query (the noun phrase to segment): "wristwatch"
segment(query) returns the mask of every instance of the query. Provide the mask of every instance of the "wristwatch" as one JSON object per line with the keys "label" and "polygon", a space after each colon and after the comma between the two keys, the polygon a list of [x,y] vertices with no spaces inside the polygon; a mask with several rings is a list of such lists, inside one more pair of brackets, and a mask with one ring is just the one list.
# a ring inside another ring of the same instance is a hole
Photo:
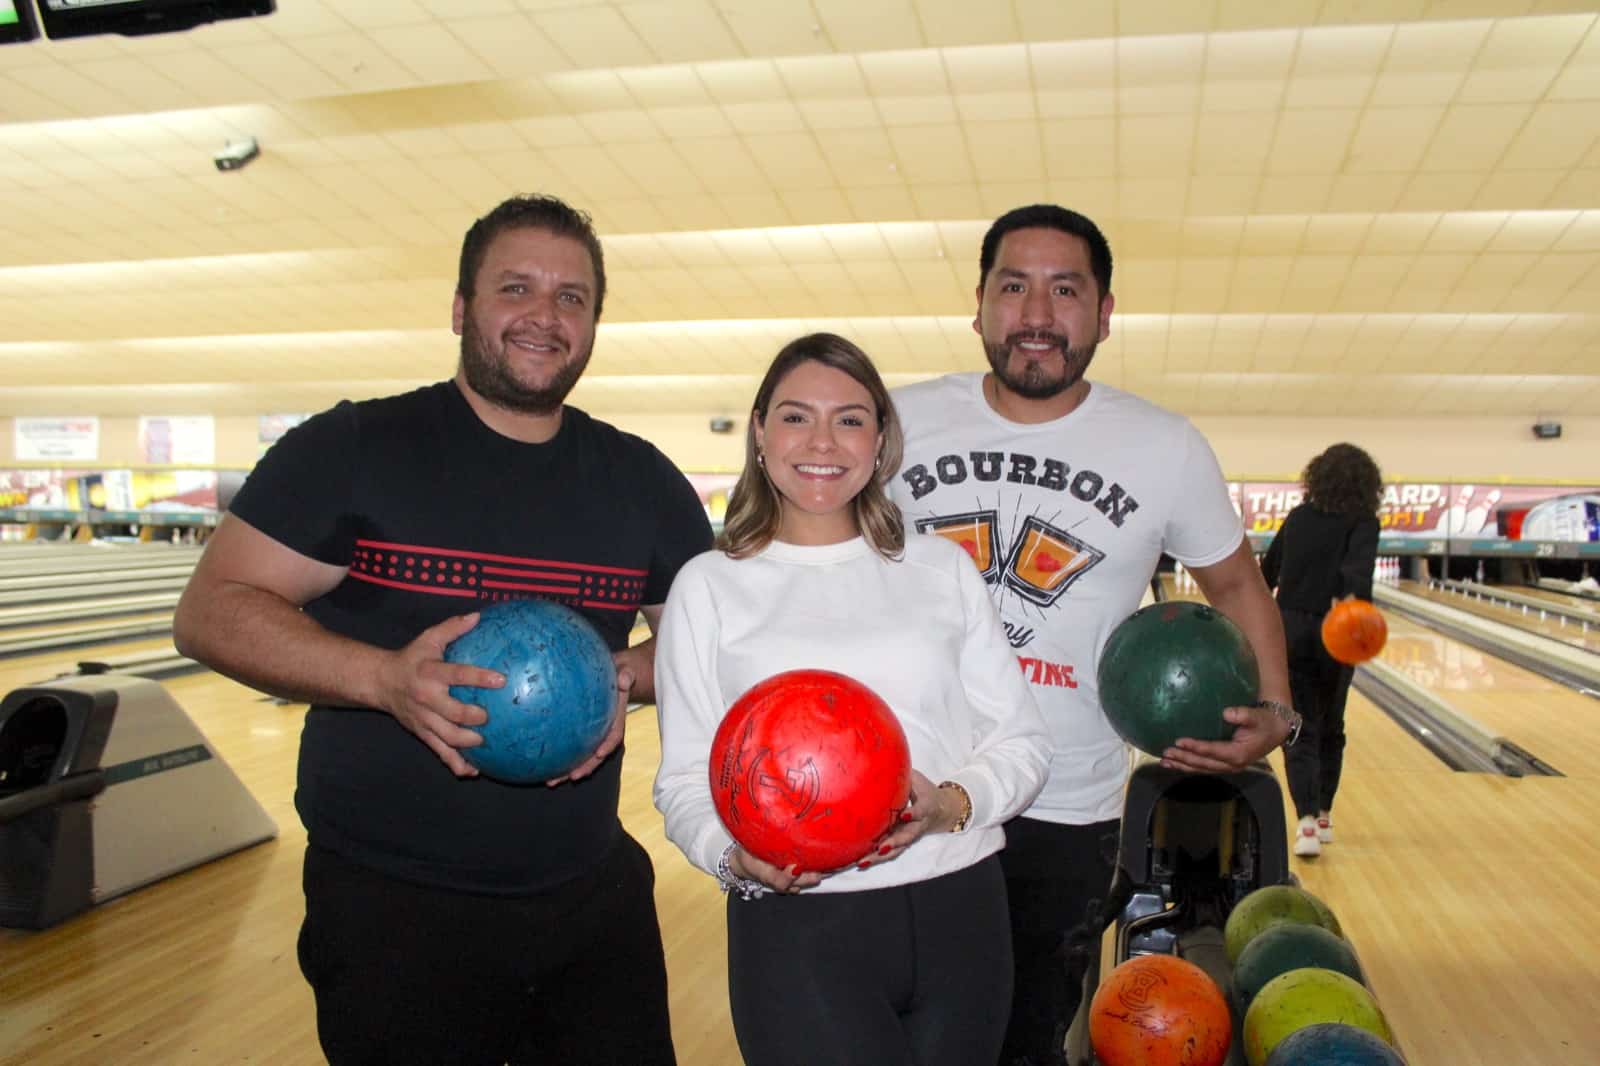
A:
{"label": "wristwatch", "polygon": [[1252,706],[1270,711],[1276,716],[1288,724],[1290,728],[1290,734],[1281,746],[1287,748],[1293,745],[1299,737],[1303,723],[1303,716],[1291,707],[1279,701],[1268,699],[1260,699]]}

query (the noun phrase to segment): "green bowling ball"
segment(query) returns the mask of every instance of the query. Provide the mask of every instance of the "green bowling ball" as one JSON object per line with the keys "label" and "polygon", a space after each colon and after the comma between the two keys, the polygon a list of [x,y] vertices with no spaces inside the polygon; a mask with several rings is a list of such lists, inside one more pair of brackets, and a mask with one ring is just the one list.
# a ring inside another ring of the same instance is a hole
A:
{"label": "green bowling ball", "polygon": [[1246,1012],[1243,1024],[1244,1049],[1249,1066],[1263,1066],[1276,1047],[1295,1032],[1319,1023],[1338,1022],[1364,1029],[1392,1046],[1394,1038],[1385,1017],[1368,990],[1358,982],[1342,973],[1318,968],[1302,968],[1283,973],[1269,981],[1258,993]]}
{"label": "green bowling ball", "polygon": [[1217,741],[1230,740],[1235,727],[1222,718],[1225,707],[1250,705],[1258,699],[1259,673],[1254,654],[1245,636],[1227,617],[1208,605],[1183,600],[1147,605],[1119,624],[1112,632],[1100,656],[1097,675],[1100,703],[1114,729],[1126,742],[1157,758],[1180,737]]}
{"label": "green bowling ball", "polygon": [[1297,885],[1280,884],[1261,887],[1248,894],[1229,912],[1224,929],[1225,949],[1230,962],[1237,965],[1244,950],[1258,936],[1269,929],[1282,924],[1293,923],[1319,926],[1342,938],[1342,930],[1331,909],[1322,900]]}
{"label": "green bowling ball", "polygon": [[1234,991],[1238,1007],[1243,1012],[1270,980],[1290,970],[1312,967],[1336,971],[1361,982],[1363,975],[1354,950],[1346,940],[1322,926],[1297,922],[1285,922],[1266,929],[1253,938],[1241,951],[1232,973]]}

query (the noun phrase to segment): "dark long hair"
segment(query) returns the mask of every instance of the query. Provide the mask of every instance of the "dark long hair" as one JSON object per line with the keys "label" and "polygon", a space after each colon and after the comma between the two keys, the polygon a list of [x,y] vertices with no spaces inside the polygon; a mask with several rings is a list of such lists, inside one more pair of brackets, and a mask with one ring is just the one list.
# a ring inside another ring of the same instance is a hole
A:
{"label": "dark long hair", "polygon": [[1308,462],[1302,474],[1302,480],[1309,502],[1320,510],[1333,513],[1362,514],[1376,514],[1382,500],[1382,477],[1379,467],[1369,454],[1359,447],[1348,443],[1336,443]]}
{"label": "dark long hair", "polygon": [[812,361],[843,372],[867,390],[877,411],[877,425],[883,437],[877,470],[850,503],[857,527],[873,549],[888,558],[898,558],[904,549],[905,533],[900,511],[889,498],[884,486],[899,468],[903,452],[904,436],[887,389],[870,359],[858,346],[832,333],[814,333],[789,342],[774,358],[758,389],[746,435],[746,457],[743,471],[731,492],[718,547],[735,559],[759,553],[775,538],[781,522],[782,498],[759,460],[755,428],[764,422],[776,387],[798,366]]}

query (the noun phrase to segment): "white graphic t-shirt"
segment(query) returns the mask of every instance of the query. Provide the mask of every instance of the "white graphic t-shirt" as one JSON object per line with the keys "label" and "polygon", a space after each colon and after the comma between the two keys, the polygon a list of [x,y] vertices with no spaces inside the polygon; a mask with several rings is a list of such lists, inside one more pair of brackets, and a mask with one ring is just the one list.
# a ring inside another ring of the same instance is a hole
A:
{"label": "white graphic t-shirt", "polygon": [[1048,782],[1026,816],[1059,823],[1082,824],[1118,818],[1128,761],[1125,747],[1099,708],[1095,665],[1111,630],[1137,608],[1164,551],[1189,568],[1210,565],[1231,555],[1243,538],[1242,525],[1211,447],[1188,420],[1111,386],[1094,383],[1082,405],[1064,418],[1041,424],[1014,424],[992,411],[981,392],[983,375],[965,372],[897,389],[892,395],[906,432],[905,459],[890,488],[911,529],[952,539],[969,553],[986,582],[1023,671],[1050,726],[1054,745]]}

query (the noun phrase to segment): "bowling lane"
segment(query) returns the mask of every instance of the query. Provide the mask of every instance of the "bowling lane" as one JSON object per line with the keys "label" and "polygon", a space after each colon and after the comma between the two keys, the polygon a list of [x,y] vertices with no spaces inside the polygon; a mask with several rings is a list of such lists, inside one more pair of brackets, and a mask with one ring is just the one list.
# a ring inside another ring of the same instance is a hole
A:
{"label": "bowling lane", "polygon": [[[172,612],[168,611],[87,620],[75,623],[54,622],[0,629],[0,645],[11,647],[33,640],[51,640],[58,646],[53,650],[42,648],[36,651],[18,653],[24,655],[40,655],[75,656],[82,660],[96,654],[112,654],[95,650],[105,645],[145,639],[143,634],[149,634],[149,638],[170,641]],[[0,657],[0,662],[6,661],[6,657]]]}
{"label": "bowling lane", "polygon": [[1600,962],[1593,953],[1571,951],[1571,945],[1598,942],[1600,918],[1592,899],[1592,871],[1600,861],[1600,846],[1590,828],[1600,789],[1593,752],[1600,722],[1593,700],[1392,615],[1386,662],[1479,722],[1532,750],[1572,777],[1515,779],[1446,770],[1358,693],[1351,692],[1344,778],[1334,810],[1335,841],[1315,860],[1292,859],[1295,874],[1335,909],[1411,1062],[1471,1066],[1580,1061],[1573,1049],[1600,1046],[1600,1022],[1591,1000],[1600,983]]}
{"label": "bowling lane", "polygon": [[1600,701],[1430,630],[1423,626],[1389,612],[1390,639],[1381,659],[1495,734],[1519,745],[1567,775],[1600,782]]}
{"label": "bowling lane", "polygon": [[1593,599],[1566,594],[1556,590],[1543,588],[1537,586],[1515,585],[1507,588],[1523,596],[1544,601],[1567,610],[1578,612],[1590,618],[1593,625],[1600,625],[1600,602]]}
{"label": "bowling lane", "polygon": [[1335,840],[1317,860],[1294,860],[1296,874],[1335,908],[1360,953],[1378,996],[1412,1061],[1490,1065],[1574,1060],[1573,1049],[1600,1046],[1600,1023],[1591,1000],[1600,983],[1600,960],[1569,948],[1600,938],[1600,910],[1593,906],[1591,886],[1600,848],[1590,828],[1595,803],[1600,801],[1600,708],[1594,700],[1390,614],[1391,636],[1383,660],[1475,720],[1547,759],[1569,777],[1510,779],[1471,773],[1412,772],[1384,764],[1382,735],[1352,702],[1346,773],[1335,809]]}
{"label": "bowling lane", "polygon": [[[1594,621],[1588,624],[1568,620],[1563,616],[1547,615],[1541,618],[1537,609],[1511,605],[1460,594],[1444,588],[1431,588],[1419,582],[1407,581],[1400,584],[1399,591],[1434,602],[1581,649],[1600,654],[1600,611],[1595,612]],[[1519,588],[1515,592],[1526,594],[1528,590]]]}
{"label": "bowling lane", "polygon": [[152,651],[171,646],[171,634],[163,633],[144,638],[86,644],[67,648],[60,648],[22,655],[0,658],[0,696],[22,686],[37,684],[67,674],[76,673],[80,662],[101,660],[105,658]]}

